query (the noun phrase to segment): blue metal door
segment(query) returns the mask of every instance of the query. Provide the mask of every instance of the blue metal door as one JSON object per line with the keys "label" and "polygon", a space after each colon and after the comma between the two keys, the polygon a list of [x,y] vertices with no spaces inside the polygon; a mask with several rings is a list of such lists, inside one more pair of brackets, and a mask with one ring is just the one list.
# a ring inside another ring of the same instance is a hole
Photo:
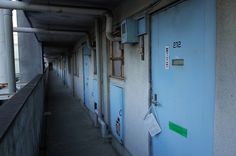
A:
{"label": "blue metal door", "polygon": [[152,89],[152,103],[156,105],[155,109],[159,123],[162,129],[160,134],[152,138],[152,152],[154,156],[213,156],[213,123],[215,79],[214,69],[215,43],[215,31],[214,33],[215,23],[214,12],[215,6],[213,0],[204,1],[202,0],[188,0],[164,11],[154,14],[151,19],[151,47]]}
{"label": "blue metal door", "polygon": [[91,108],[89,106],[89,81],[90,65],[90,60],[89,49],[86,47],[84,47],[83,50],[83,75],[84,91],[84,103],[87,108]]}
{"label": "blue metal door", "polygon": [[110,108],[111,126],[112,132],[113,134],[117,139],[120,143],[123,143],[123,88],[117,86],[113,84],[110,84]]}

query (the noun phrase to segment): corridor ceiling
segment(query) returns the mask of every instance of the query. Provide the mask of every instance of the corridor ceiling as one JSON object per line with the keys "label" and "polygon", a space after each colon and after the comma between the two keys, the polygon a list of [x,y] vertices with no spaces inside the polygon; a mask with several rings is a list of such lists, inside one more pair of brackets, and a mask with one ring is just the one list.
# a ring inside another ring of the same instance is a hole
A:
{"label": "corridor ceiling", "polygon": [[[33,28],[38,28],[54,30],[73,31],[88,31],[92,29],[94,25],[94,21],[97,16],[77,14],[67,13],[46,12],[24,11],[30,22]],[[82,36],[78,35],[74,35],[56,34],[55,35],[49,34],[45,34],[35,33],[39,41],[43,43],[44,49],[44,54],[47,56],[59,55],[61,53],[70,51],[68,49],[73,47],[73,46]],[[52,5],[72,7],[80,7],[105,9],[110,10],[122,0],[22,0],[25,2],[32,4]]]}

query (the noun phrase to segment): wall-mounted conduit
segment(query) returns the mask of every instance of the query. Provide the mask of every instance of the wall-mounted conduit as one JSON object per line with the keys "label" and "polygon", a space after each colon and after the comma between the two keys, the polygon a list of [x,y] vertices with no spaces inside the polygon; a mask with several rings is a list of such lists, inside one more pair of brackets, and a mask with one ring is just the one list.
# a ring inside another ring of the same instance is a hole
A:
{"label": "wall-mounted conduit", "polygon": [[119,41],[121,41],[121,38],[119,37],[114,37],[112,33],[112,15],[110,13],[106,13],[105,15],[106,19],[106,35],[107,39],[114,42]]}

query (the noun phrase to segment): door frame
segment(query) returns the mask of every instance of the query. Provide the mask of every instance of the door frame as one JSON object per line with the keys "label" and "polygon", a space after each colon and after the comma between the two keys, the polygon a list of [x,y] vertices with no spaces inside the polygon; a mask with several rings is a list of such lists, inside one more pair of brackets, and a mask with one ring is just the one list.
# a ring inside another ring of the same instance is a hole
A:
{"label": "door frame", "polygon": [[[152,60],[152,34],[152,17],[158,14],[174,7],[188,0],[180,0],[172,3],[168,4],[165,6],[161,8],[151,12],[148,15],[148,24],[149,42],[149,73],[150,71],[149,78],[150,85],[149,96],[149,105],[150,107],[152,103],[153,87],[153,74],[152,69],[153,71],[152,65],[153,61]],[[149,155],[152,156],[153,156],[153,141],[152,136],[151,138],[149,134]],[[214,124],[214,121],[213,122]],[[213,147],[214,149],[214,146]]]}

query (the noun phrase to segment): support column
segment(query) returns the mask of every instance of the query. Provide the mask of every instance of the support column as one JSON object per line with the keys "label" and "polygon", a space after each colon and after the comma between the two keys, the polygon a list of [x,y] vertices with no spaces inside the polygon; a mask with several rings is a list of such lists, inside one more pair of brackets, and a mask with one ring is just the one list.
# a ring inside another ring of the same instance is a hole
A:
{"label": "support column", "polygon": [[12,10],[7,9],[9,10],[4,10],[4,19],[5,31],[6,49],[5,49],[7,54],[8,74],[8,84],[9,94],[13,94],[16,90],[15,73],[15,68],[14,51],[13,33],[12,12]]}
{"label": "support column", "polygon": [[5,50],[7,58],[6,57],[7,67],[7,73],[9,94],[14,94],[16,90],[15,75],[15,68],[14,51],[13,34],[12,14],[12,10],[6,9],[3,10],[4,28],[4,34],[5,46]]}
{"label": "support column", "polygon": [[96,19],[95,23],[95,27],[96,43],[96,55],[97,69],[97,73],[98,89],[98,106],[99,104],[98,110],[98,114],[101,119],[102,117],[102,67],[101,69],[102,65],[101,56],[102,55],[101,50],[102,50],[101,45],[101,39],[102,41],[101,34],[101,23],[99,19]]}
{"label": "support column", "polygon": [[7,83],[7,66],[6,57],[7,59],[5,48],[5,44],[4,31],[5,29],[4,24],[4,20],[3,11],[4,10],[0,9],[0,83]]}

